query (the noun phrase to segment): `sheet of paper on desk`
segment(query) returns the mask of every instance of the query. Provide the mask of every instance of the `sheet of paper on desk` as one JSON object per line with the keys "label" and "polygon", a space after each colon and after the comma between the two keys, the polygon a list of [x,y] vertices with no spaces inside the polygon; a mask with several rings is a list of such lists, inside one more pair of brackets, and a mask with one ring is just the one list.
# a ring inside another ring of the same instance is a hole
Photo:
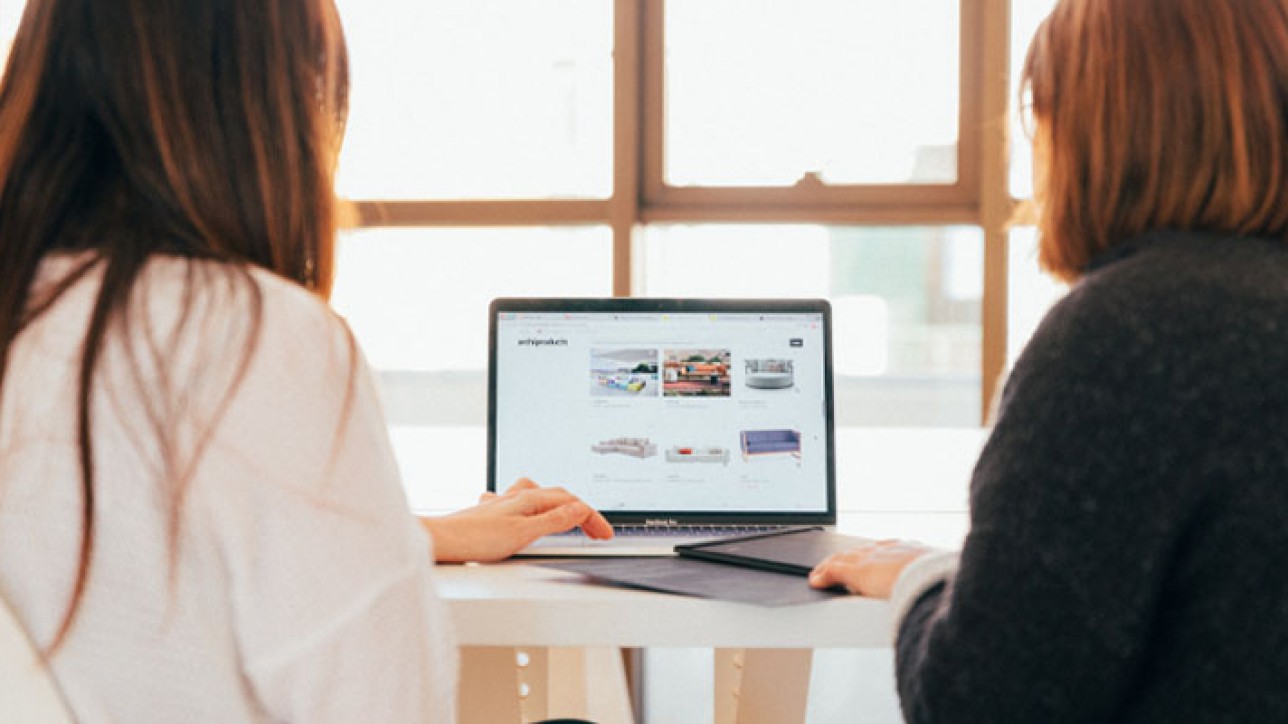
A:
{"label": "sheet of paper on desk", "polygon": [[804,577],[678,557],[568,559],[535,564],[544,567],[583,574],[604,583],[635,588],[768,606],[783,606],[826,600],[845,593],[836,591],[821,591],[810,588]]}

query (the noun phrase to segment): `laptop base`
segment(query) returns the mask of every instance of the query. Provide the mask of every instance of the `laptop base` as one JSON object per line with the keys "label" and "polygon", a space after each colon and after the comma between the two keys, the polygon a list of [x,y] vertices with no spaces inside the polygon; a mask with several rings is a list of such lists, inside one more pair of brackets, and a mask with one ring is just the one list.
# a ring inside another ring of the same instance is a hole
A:
{"label": "laptop base", "polygon": [[590,538],[579,531],[547,536],[539,539],[515,554],[517,558],[570,557],[647,557],[676,555],[675,550],[676,545],[695,545],[762,532],[792,528],[797,526],[727,526],[722,529],[705,526],[703,531],[698,533],[646,530],[639,528],[619,529],[618,533],[612,540],[598,540]]}

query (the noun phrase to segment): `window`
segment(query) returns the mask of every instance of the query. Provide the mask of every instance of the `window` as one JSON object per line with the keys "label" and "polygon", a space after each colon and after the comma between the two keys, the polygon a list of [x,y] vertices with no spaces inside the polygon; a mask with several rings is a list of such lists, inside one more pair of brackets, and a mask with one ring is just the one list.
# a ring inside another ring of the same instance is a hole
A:
{"label": "window", "polygon": [[[1041,22],[1056,4],[1056,0],[1025,0],[1013,3],[1011,23],[1012,27],[1010,64],[1012,84],[1010,93],[1012,101],[1018,97],[1018,85],[1029,43]],[[1012,113],[1010,118],[1011,130],[1011,148],[1010,191],[1015,198],[1026,199],[1032,197],[1032,156],[1030,144],[1020,123],[1020,113]]]}
{"label": "window", "polygon": [[664,183],[675,186],[791,186],[805,178],[829,184],[951,184],[957,181],[959,17],[957,0],[906,0],[896,3],[857,3],[847,0],[784,3],[779,0],[709,0],[666,3],[664,15]]}
{"label": "window", "polygon": [[[786,6],[772,0],[714,0],[697,4],[656,0],[592,0],[536,5],[519,0],[445,0],[431,5],[405,0],[397,13],[354,0],[340,0],[353,62],[352,118],[341,163],[340,190],[358,203],[363,223],[344,239],[336,299],[398,400],[419,384],[426,400],[441,392],[430,343],[411,329],[470,329],[492,295],[549,294],[823,296],[835,303],[840,394],[857,401],[839,407],[842,426],[979,426],[988,375],[1005,357],[1005,322],[987,317],[989,252],[1004,236],[985,222],[983,114],[989,111],[978,82],[989,62],[1004,68],[1005,52],[990,60],[982,37],[991,24],[1005,26],[1005,10],[992,3],[928,0],[881,4],[810,0]],[[407,415],[408,424],[480,423],[484,408],[482,347],[459,357],[460,400],[474,400],[474,412]],[[441,282],[465,291],[453,306],[429,302]],[[418,289],[410,306],[400,288]],[[1004,135],[990,141],[1000,158]],[[993,102],[1005,113],[1004,88]]]}
{"label": "window", "polygon": [[557,2],[383,0],[379,3],[341,0],[340,6],[351,51],[351,108],[338,184],[340,194],[359,199],[607,198],[612,190],[613,5],[602,0],[561,0]]}
{"label": "window", "polygon": [[[829,298],[835,311],[838,437],[847,449],[866,450],[864,467],[897,458],[898,433],[874,447],[851,431],[872,427],[957,428],[967,436],[949,441],[969,461],[988,398],[1007,360],[1010,195],[1006,127],[985,120],[1007,116],[1009,88],[982,78],[1007,78],[1007,3],[1003,0],[909,0],[889,4],[807,0],[787,5],[773,0],[584,0],[535,4],[519,0],[439,0],[431,9],[411,0],[397,13],[355,0],[341,0],[353,65],[352,119],[341,164],[340,191],[358,203],[363,223],[343,240],[335,305],[347,316],[380,373],[413,506],[443,509],[470,503],[483,477],[483,428],[486,403],[483,334],[485,301],[495,295],[804,296]],[[960,509],[959,477],[940,475],[952,489],[930,507]],[[864,494],[862,505],[902,506],[909,502]],[[461,480],[461,489],[427,488],[430,480]]]}

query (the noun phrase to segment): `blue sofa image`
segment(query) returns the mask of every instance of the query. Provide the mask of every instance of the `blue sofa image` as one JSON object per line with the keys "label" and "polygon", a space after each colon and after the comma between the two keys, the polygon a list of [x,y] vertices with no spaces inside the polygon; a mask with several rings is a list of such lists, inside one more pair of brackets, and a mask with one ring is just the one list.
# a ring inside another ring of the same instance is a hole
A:
{"label": "blue sofa image", "polygon": [[744,460],[752,456],[778,454],[789,454],[799,460],[801,453],[801,434],[798,430],[782,429],[772,429],[770,430],[745,430],[740,432],[740,445]]}

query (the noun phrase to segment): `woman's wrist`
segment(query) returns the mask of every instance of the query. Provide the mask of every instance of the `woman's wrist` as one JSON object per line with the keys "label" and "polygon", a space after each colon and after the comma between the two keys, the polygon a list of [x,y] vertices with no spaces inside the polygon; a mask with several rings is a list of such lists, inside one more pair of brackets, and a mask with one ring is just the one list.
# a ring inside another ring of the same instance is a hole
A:
{"label": "woman's wrist", "polygon": [[928,591],[936,585],[953,577],[959,565],[960,551],[934,550],[915,559],[902,569],[894,583],[890,594],[892,635],[896,637],[904,619],[915,603]]}
{"label": "woman's wrist", "polygon": [[449,523],[445,524],[446,517],[434,517],[418,516],[418,521],[428,535],[434,560],[439,563],[446,562],[454,562],[451,528]]}

